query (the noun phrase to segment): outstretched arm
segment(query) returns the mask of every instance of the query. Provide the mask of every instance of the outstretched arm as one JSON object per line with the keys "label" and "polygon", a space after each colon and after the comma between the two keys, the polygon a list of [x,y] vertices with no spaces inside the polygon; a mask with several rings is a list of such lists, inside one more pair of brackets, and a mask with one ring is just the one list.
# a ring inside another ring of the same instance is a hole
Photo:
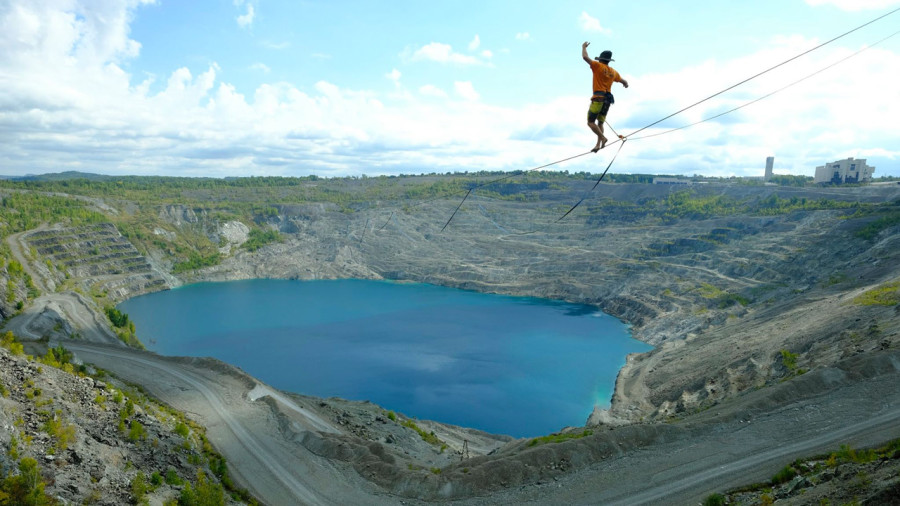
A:
{"label": "outstretched arm", "polygon": [[624,78],[619,81],[623,84],[623,86],[626,88],[630,87],[629,86],[628,82]]}
{"label": "outstretched arm", "polygon": [[588,54],[586,49],[589,45],[591,43],[587,42],[584,42],[582,46],[582,56],[585,61],[589,64],[591,63],[591,59]]}

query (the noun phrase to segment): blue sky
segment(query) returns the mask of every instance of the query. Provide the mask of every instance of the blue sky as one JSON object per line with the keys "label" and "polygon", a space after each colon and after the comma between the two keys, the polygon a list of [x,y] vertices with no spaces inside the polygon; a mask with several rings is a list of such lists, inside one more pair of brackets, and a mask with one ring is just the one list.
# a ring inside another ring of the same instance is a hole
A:
{"label": "blue sky", "polygon": [[[308,175],[332,176],[526,169],[587,151],[595,141],[584,120],[590,92],[590,73],[580,54],[582,41],[591,41],[590,55],[612,49],[616,68],[632,84],[627,90],[617,85],[609,122],[620,133],[628,133],[899,6],[899,0],[663,1],[628,3],[570,1],[334,2],[271,0],[0,0],[0,174],[13,175],[74,170],[111,174],[157,174],[193,176]],[[900,140],[895,132],[900,109],[900,88],[894,84],[900,68],[900,35],[847,60],[851,54],[900,30],[900,11],[803,58],[659,125],[680,126],[745,103],[840,60],[840,65],[757,104],[684,131],[626,143],[613,172],[731,176],[760,175],[767,156],[776,156],[776,173],[812,175],[817,165],[848,156],[868,159],[878,175],[900,176]],[[613,154],[610,149],[553,168],[600,172]]]}

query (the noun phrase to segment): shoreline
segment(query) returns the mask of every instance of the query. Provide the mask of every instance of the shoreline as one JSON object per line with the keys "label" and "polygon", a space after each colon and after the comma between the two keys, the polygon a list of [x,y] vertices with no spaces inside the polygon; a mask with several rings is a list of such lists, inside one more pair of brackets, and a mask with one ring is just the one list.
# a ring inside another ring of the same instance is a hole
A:
{"label": "shoreline", "polygon": [[[438,312],[437,316],[438,322],[442,321],[443,311],[438,309],[449,303],[454,306],[460,303],[467,308],[471,304],[470,310],[478,315],[489,312],[483,316],[496,320],[498,316],[490,316],[501,310],[504,315],[508,311],[518,314],[526,310],[531,312],[532,305],[536,304],[552,313],[547,316],[560,319],[559,325],[567,325],[569,315],[580,319],[589,318],[579,323],[579,321],[571,321],[572,330],[561,330],[565,342],[571,341],[577,347],[567,353],[577,353],[574,350],[585,346],[595,350],[598,359],[590,362],[597,365],[594,373],[583,372],[573,376],[571,373],[561,376],[553,374],[553,384],[563,382],[562,378],[573,378],[564,382],[565,391],[584,391],[584,402],[577,404],[582,407],[574,416],[560,419],[558,423],[551,423],[539,429],[520,427],[517,424],[507,425],[497,424],[492,417],[490,423],[480,425],[477,420],[471,420],[472,415],[449,417],[439,414],[446,411],[454,411],[452,407],[444,407],[436,411],[430,404],[422,404],[422,402],[403,402],[403,399],[387,400],[384,395],[355,391],[360,389],[355,387],[350,391],[327,389],[327,393],[303,388],[302,374],[297,385],[297,381],[287,381],[286,373],[266,374],[270,366],[263,365],[265,356],[271,352],[265,352],[273,346],[285,346],[283,331],[273,336],[274,340],[260,337],[259,340],[250,337],[268,331],[265,328],[275,326],[292,325],[288,320],[281,325],[277,319],[265,318],[265,326],[256,331],[254,328],[243,328],[241,334],[247,334],[246,343],[257,342],[264,347],[257,349],[255,345],[241,344],[240,347],[253,346],[240,356],[246,359],[243,362],[239,360],[236,363],[234,354],[227,349],[237,349],[231,343],[231,339],[216,345],[216,349],[204,345],[204,349],[189,350],[195,345],[183,344],[175,349],[170,345],[170,351],[160,348],[157,341],[161,332],[165,333],[160,321],[153,321],[152,333],[143,333],[144,339],[149,339],[148,343],[155,343],[147,349],[164,355],[212,356],[261,375],[264,381],[273,381],[280,389],[303,395],[312,395],[321,397],[338,396],[342,398],[360,401],[370,399],[385,407],[386,410],[397,410],[415,417],[466,426],[501,434],[516,434],[518,437],[537,437],[562,430],[567,427],[582,426],[599,406],[609,409],[615,392],[615,382],[621,368],[627,363],[626,354],[634,353],[627,350],[649,346],[633,338],[628,328],[617,318],[603,312],[592,305],[528,296],[486,294],[482,292],[446,287],[430,283],[416,283],[428,292],[422,294],[410,293],[405,289],[395,293],[389,286],[379,287],[378,284],[394,285],[392,280],[360,280],[360,279],[316,280],[323,282],[337,281],[343,284],[299,286],[296,291],[289,287],[269,287],[266,282],[275,280],[258,279],[258,280],[241,280],[238,285],[225,289],[216,287],[199,287],[201,290],[184,294],[176,300],[165,301],[165,295],[160,294],[163,299],[150,300],[130,308],[127,300],[116,306],[121,311],[129,314],[138,328],[138,335],[142,334],[141,329],[145,327],[148,311],[172,314],[175,307],[166,309],[173,305],[186,309],[193,308],[196,303],[198,308],[189,310],[191,321],[196,322],[204,314],[201,308],[209,305],[202,300],[219,301],[210,303],[230,307],[235,303],[258,316],[253,321],[259,319],[260,310],[253,309],[253,304],[263,304],[273,311],[282,304],[291,305],[297,303],[305,306],[307,305],[301,301],[307,292],[314,291],[318,297],[330,297],[348,290],[359,293],[354,298],[367,297],[370,291],[376,297],[397,297],[400,305],[396,311],[418,311],[419,300],[424,302],[429,310]],[[554,344],[557,338],[543,337],[538,343],[527,337],[531,333],[527,328],[516,330],[521,324],[517,324],[507,330],[497,330],[496,344],[471,348],[461,343],[453,344],[456,341],[451,337],[460,331],[475,332],[472,336],[464,338],[480,341],[475,335],[490,334],[497,324],[503,326],[503,320],[498,320],[494,325],[483,322],[476,325],[474,329],[460,326],[455,320],[449,320],[445,323],[452,326],[448,328],[441,324],[440,336],[432,343],[428,338],[431,334],[417,337],[412,334],[407,338],[389,338],[387,344],[397,341],[397,346],[412,339],[417,343],[413,350],[429,350],[426,359],[431,360],[432,354],[450,362],[435,364],[433,371],[426,360],[421,367],[426,367],[428,371],[420,370],[419,365],[408,370],[399,363],[394,366],[394,359],[385,358],[387,361],[383,366],[390,367],[390,370],[409,377],[416,385],[425,382],[425,387],[436,396],[446,382],[448,388],[459,383],[469,385],[472,381],[476,381],[469,386],[478,388],[478,378],[483,374],[493,377],[496,373],[486,371],[477,375],[475,379],[465,375],[455,380],[456,376],[447,376],[476,358],[469,356],[475,353],[480,355],[500,345],[500,349],[490,352],[491,356],[499,351],[500,354],[496,358],[504,363],[510,361],[509,366],[530,377],[552,373],[548,365],[536,367],[539,364],[531,363],[531,360],[538,360],[538,356],[528,359],[526,357],[512,358],[522,353],[517,352],[511,355],[503,351],[507,345],[503,343],[521,343],[515,346],[528,346],[526,355],[529,357],[538,353],[538,348],[555,347],[559,345]],[[539,409],[532,404],[533,396],[522,391],[524,387],[516,387],[508,381],[513,381],[507,374],[492,380],[490,389],[502,397],[502,402],[511,403],[511,410],[530,419],[529,409]],[[473,399],[455,401],[462,410],[469,410],[472,403],[482,403],[486,394],[476,394]],[[312,345],[317,352],[325,353],[325,361],[330,365],[333,345],[323,343]],[[207,327],[204,324],[204,342],[212,339],[210,336],[218,335],[217,326]],[[397,332],[405,334],[396,326],[407,327],[400,321],[385,324],[390,330],[388,331],[392,336]],[[383,325],[376,325],[374,328],[360,327],[356,333],[362,336],[373,330],[378,336]],[[296,317],[303,319],[303,315],[310,311],[315,312],[317,305],[305,308],[303,313],[297,313],[289,318],[292,322]],[[338,372],[330,372],[319,382],[324,381],[329,385],[331,381],[329,378],[338,379]],[[516,408],[520,403],[517,400],[525,394],[530,399],[527,404]],[[177,338],[178,341],[187,343],[197,340],[184,335]],[[583,353],[572,356],[568,362],[585,360]],[[295,333],[298,338],[306,334],[305,326],[297,329]],[[341,340],[351,337],[340,331],[333,338]],[[385,307],[389,321],[395,318],[391,316],[395,310]],[[279,306],[265,302],[268,298],[277,298]],[[619,357],[620,362],[615,364],[605,358],[614,356]],[[361,365],[361,371],[370,367],[379,367],[379,360],[374,365]],[[549,328],[559,328],[557,325],[546,323],[541,317],[541,325],[549,325]],[[566,356],[566,348],[554,353],[560,357]],[[577,371],[590,371],[591,369],[585,369],[586,364],[577,366]],[[271,365],[281,372],[281,361]],[[572,381],[580,377],[583,381],[573,385]],[[179,326],[180,329],[191,329],[193,325]],[[297,357],[298,363],[304,363],[303,355]],[[260,294],[261,300],[255,293],[261,290],[268,293]],[[383,318],[374,314],[363,318]],[[202,285],[203,283],[183,285],[183,287]],[[403,300],[412,297],[410,306]],[[367,283],[375,282],[374,285],[367,285],[375,288],[365,288]],[[306,280],[287,280],[287,281],[304,281],[304,283],[310,283]],[[535,395],[540,395],[541,389],[537,389]],[[575,403],[566,403],[574,409]],[[375,344],[365,344],[362,349]],[[603,393],[602,398],[597,396],[600,391]],[[453,348],[447,349],[446,346],[452,344]],[[248,356],[258,356],[254,359],[249,359]],[[548,415],[541,415],[539,418],[546,418]],[[588,332],[588,328],[597,328]],[[217,349],[226,345],[226,349]],[[398,387],[405,382],[397,383]],[[397,356],[398,361],[403,354]],[[372,360],[364,360],[365,364]],[[319,351],[320,346],[326,346]],[[623,352],[620,358],[618,352]],[[294,302],[281,302],[281,301],[294,301]],[[288,353],[296,353],[289,350]],[[495,299],[490,296],[501,298]]]}

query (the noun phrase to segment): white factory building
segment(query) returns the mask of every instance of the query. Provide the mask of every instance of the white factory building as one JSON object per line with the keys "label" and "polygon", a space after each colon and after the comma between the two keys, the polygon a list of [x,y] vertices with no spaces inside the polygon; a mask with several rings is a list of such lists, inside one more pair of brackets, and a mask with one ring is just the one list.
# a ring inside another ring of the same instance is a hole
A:
{"label": "white factory building", "polygon": [[855,159],[851,157],[846,159],[828,163],[822,166],[816,167],[814,183],[831,183],[835,184],[850,183],[858,183],[871,182],[875,167],[868,166],[865,159]]}

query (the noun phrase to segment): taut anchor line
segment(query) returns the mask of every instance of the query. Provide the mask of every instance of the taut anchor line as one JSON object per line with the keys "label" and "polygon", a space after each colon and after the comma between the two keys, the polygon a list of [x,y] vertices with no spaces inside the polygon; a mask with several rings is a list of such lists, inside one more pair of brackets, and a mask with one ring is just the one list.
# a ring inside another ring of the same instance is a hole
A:
{"label": "taut anchor line", "polygon": [[[846,36],[899,11],[899,7],[828,40],[751,76],[745,79],[649,124],[625,136],[619,134],[617,140],[607,146],[621,141],[622,143],[594,186],[574,205],[561,217],[555,221],[560,221],[566,217],[585,200],[590,193],[598,186],[615,160],[626,140],[630,137],[697,106],[709,100],[774,70]],[[585,153],[539,167],[522,171],[510,176],[471,187],[441,231],[447,227],[459,210],[462,204],[468,197],[472,190],[528,172],[576,158],[592,152]],[[761,100],[825,70],[825,68],[815,73],[745,105],[722,113],[714,117],[724,115]],[[645,138],[668,133],[701,123],[701,122],[670,130],[659,134],[647,135],[636,139]],[[896,32],[872,45],[878,44],[894,36]],[[861,50],[851,56],[855,56],[864,50]],[[826,68],[836,65],[836,63]]]}

